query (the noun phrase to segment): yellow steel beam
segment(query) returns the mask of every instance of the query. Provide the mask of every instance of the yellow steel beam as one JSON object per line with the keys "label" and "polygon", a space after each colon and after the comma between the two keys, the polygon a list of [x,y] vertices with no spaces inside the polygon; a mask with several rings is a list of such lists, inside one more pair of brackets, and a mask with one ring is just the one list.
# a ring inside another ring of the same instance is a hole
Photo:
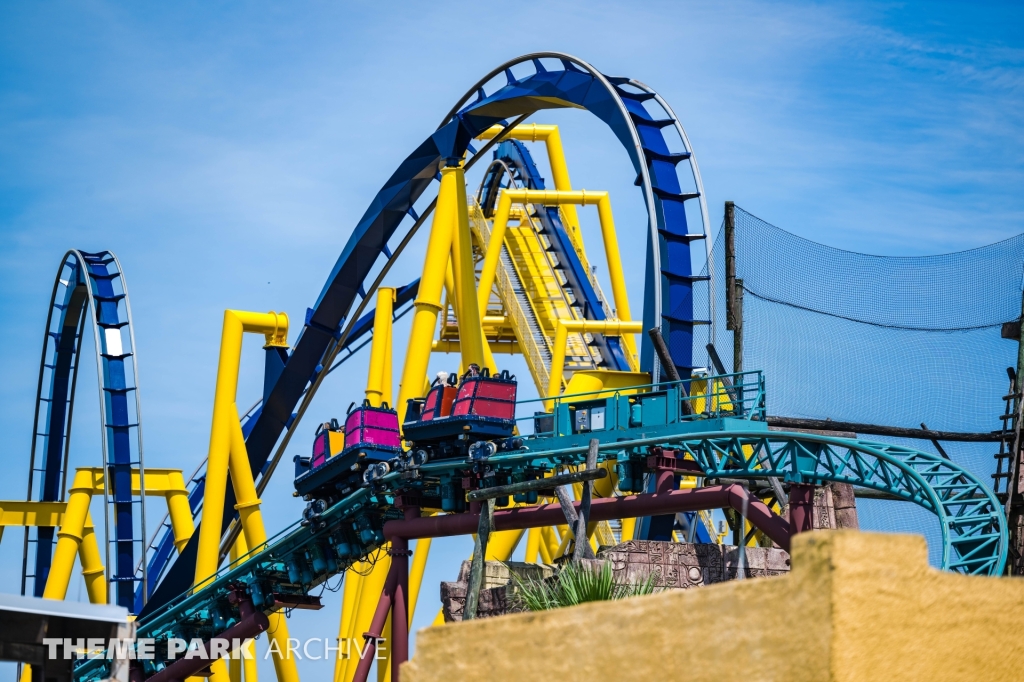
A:
{"label": "yellow steel beam", "polygon": [[[225,310],[213,410],[204,502],[204,518],[217,520],[222,517],[228,480],[232,422],[238,423],[236,396],[243,334],[247,332],[264,334],[267,347],[287,347],[288,317],[282,313],[257,313],[233,310]],[[218,569],[221,532],[220,523],[201,523],[194,584],[199,585],[213,576]]]}
{"label": "yellow steel beam", "polygon": [[[5,526],[19,526],[58,527],[58,545],[44,591],[51,598],[65,598],[75,554],[79,556],[90,600],[95,603],[106,603],[107,593],[103,567],[91,517],[88,512],[93,495],[104,492],[103,468],[79,468],[76,472],[68,502],[0,501],[0,535]],[[147,475],[145,495],[160,495],[166,498],[170,513],[176,548],[180,551],[193,532],[194,526],[183,478],[179,470],[165,469],[149,469]],[[133,494],[140,495],[140,477],[138,470],[132,470]]]}
{"label": "yellow steel beam", "polygon": [[[521,352],[518,341],[512,340],[489,341],[488,346],[493,354],[517,354]],[[434,340],[431,347],[433,352],[442,353],[461,353],[461,342],[457,340]]]}
{"label": "yellow steel beam", "polygon": [[[231,682],[254,682],[258,682],[258,676],[255,646],[255,640],[251,638],[243,647],[245,654],[229,660],[229,671]],[[243,558],[250,552],[243,534],[239,534],[230,551],[230,560],[232,564]]]}
{"label": "yellow steel beam", "polygon": [[528,563],[536,563],[540,555],[541,539],[541,533],[540,528],[530,528],[527,532],[527,542],[524,560]]}
{"label": "yellow steel beam", "polygon": [[[12,526],[25,527],[54,527],[61,528],[64,524],[67,502],[0,501],[0,536],[4,527]],[[107,592],[103,566],[91,516],[87,513],[82,529],[82,538],[77,544],[77,551],[89,598],[91,603],[105,603],[107,599]],[[55,595],[60,592],[58,582],[63,576],[57,576],[50,592]],[[63,588],[66,595],[67,584]]]}
{"label": "yellow steel beam", "polygon": [[[166,497],[176,549],[180,552],[194,531],[194,523],[188,497],[188,491],[181,471],[176,469],[148,468],[144,471],[146,481],[144,495],[149,496],[161,496]],[[93,494],[101,494],[105,491],[104,470],[100,467],[83,467],[77,469],[76,479],[80,485],[90,487]],[[142,477],[137,468],[131,471],[132,495],[142,495],[141,486]],[[0,508],[9,503],[0,501]]]}
{"label": "yellow steel beam", "polygon": [[[145,496],[163,496],[169,493],[175,494],[183,491],[187,492],[182,473],[180,469],[173,469],[151,468],[147,467],[145,471],[146,484],[145,489]],[[94,493],[102,493],[104,489],[104,471],[102,467],[81,467],[75,471],[82,472],[90,478],[79,479],[83,485],[88,485],[92,487]],[[132,469],[132,495],[138,495],[142,494],[140,482],[141,477],[138,469]]]}
{"label": "yellow steel beam", "polygon": [[[377,604],[382,592],[391,563],[391,558],[388,552],[391,546],[388,544],[378,551],[376,560],[372,563],[363,562],[362,565],[367,572],[362,581],[349,629],[346,634],[347,639],[346,646],[352,646],[350,661],[341,667],[341,681],[346,682],[352,678],[358,663],[358,657],[355,647],[357,642],[362,647],[362,635],[369,630]],[[382,657],[390,653],[390,644],[386,643],[381,652]],[[380,666],[385,663],[379,660],[376,665]]]}
{"label": "yellow steel beam", "polygon": [[[572,189],[558,125],[530,124],[521,124],[506,133],[506,137],[530,142],[543,141],[545,144],[555,189],[561,191],[568,191]],[[570,234],[579,237],[579,222],[575,207],[571,205],[566,205],[563,210],[566,216]],[[491,139],[501,132],[502,126],[493,126],[479,135],[479,139]],[[579,250],[582,250],[582,239],[579,243]]]}
{"label": "yellow steel beam", "polygon": [[[599,217],[616,315],[619,320],[628,321],[632,319],[609,194],[603,191],[576,190],[572,191],[513,189],[504,189],[501,194],[494,216],[492,231],[481,272],[478,304],[482,315],[486,309],[500,257],[501,249],[504,244],[512,203],[528,203],[549,206],[595,205],[598,209]],[[630,356],[636,358],[635,341],[627,335],[622,339]]]}
{"label": "yellow steel beam", "polygon": [[63,600],[66,596],[75,558],[79,553],[89,516],[89,508],[94,490],[89,472],[79,470],[73,480],[53,555],[50,570],[43,592],[43,598]]}
{"label": "yellow steel beam", "polygon": [[404,423],[407,400],[422,396],[438,317],[441,310],[441,295],[445,285],[445,278],[453,237],[454,227],[458,219],[458,197],[455,174],[450,169],[448,173],[443,172],[420,281],[414,305],[413,319],[399,389],[397,409],[400,423]]}
{"label": "yellow steel beam", "polygon": [[460,164],[442,169],[442,184],[446,173],[454,178],[456,207],[450,255],[453,268],[455,296],[463,368],[468,368],[472,363],[482,368],[487,366],[493,374],[496,368],[486,346],[481,322],[485,313],[478,310],[477,301],[475,267],[472,248],[472,238],[469,225],[467,200],[463,168]]}
{"label": "yellow steel beam", "polygon": [[[239,419],[236,411],[230,430],[229,469],[231,482],[237,501],[234,507],[239,514],[245,544],[250,551],[258,551],[266,545],[267,537],[260,507],[261,502],[257,494],[248,458],[246,446]],[[274,645],[271,652],[278,682],[299,682],[296,664],[289,647],[289,633],[285,614],[278,611],[268,615],[269,622],[268,637]],[[221,518],[219,514],[212,518]]]}
{"label": "yellow steel beam", "polygon": [[555,551],[560,543],[556,532],[551,526],[541,527],[541,535],[540,552],[543,563],[550,565],[554,563],[555,556]]}
{"label": "yellow steel beam", "polygon": [[[61,502],[0,501],[0,527],[14,526],[49,527],[58,527],[62,525],[67,503]],[[93,528],[92,519],[87,517],[85,528]]]}
{"label": "yellow steel beam", "polygon": [[561,392],[565,361],[565,348],[569,332],[579,332],[598,333],[623,337],[631,333],[638,333],[642,331],[642,322],[598,320],[558,320],[552,356],[551,369],[547,391],[548,397],[557,397]]}
{"label": "yellow steel beam", "polygon": [[489,243],[486,246],[485,254],[478,285],[478,303],[479,313],[481,317],[485,315],[493,286],[495,277],[500,260],[501,250],[504,244],[512,202],[512,196],[509,190],[503,190],[498,200],[498,204],[494,214]]}
{"label": "yellow steel beam", "polygon": [[[264,334],[266,347],[287,347],[288,317],[282,313],[258,313],[226,309],[224,316],[213,409],[204,501],[204,519],[221,519],[224,511],[225,495],[229,480],[234,490],[247,546],[254,549],[266,544],[266,535],[242,436],[236,399],[239,368],[244,333]],[[220,523],[201,523],[194,583],[197,587],[212,579],[219,567]],[[277,643],[273,658],[279,682],[298,682],[297,668],[287,646],[288,630],[283,615],[279,613],[270,616],[269,636]],[[211,665],[214,679],[229,679],[229,670],[222,660]]]}
{"label": "yellow steel beam", "polygon": [[350,657],[344,655],[353,640],[347,638],[352,637],[354,617],[360,601],[360,595],[364,580],[364,573],[370,570],[369,564],[358,562],[347,570],[344,580],[344,585],[337,646],[344,647],[335,660],[334,682],[346,682],[349,677],[348,672]]}
{"label": "yellow steel beam", "polygon": [[386,287],[378,288],[373,329],[373,334],[366,391],[366,396],[372,406],[378,407],[384,402],[391,403],[390,369],[391,353],[393,307],[395,299],[395,289]]}

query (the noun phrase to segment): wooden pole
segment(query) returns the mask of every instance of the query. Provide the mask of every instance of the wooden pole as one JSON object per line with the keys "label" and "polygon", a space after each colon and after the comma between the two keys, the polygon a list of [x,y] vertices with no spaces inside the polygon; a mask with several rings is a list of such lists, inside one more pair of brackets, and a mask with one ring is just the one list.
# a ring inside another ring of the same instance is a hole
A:
{"label": "wooden pole", "polygon": [[477,535],[472,562],[463,616],[463,620],[473,620],[477,614],[479,599],[479,595],[483,582],[486,552],[490,533],[493,527],[493,519],[495,499],[490,497],[481,504]]}
{"label": "wooden pole", "polygon": [[1012,423],[1013,427],[1013,434],[1010,441],[1011,464],[1010,475],[1007,487],[1007,504],[1006,508],[1010,537],[1010,555],[1008,563],[1008,570],[1011,575],[1024,575],[1024,460],[1024,441],[1022,441],[1022,425],[1024,425],[1024,383],[1022,379],[1024,368],[1024,296],[1022,296],[1021,314],[1019,326],[1017,367],[1015,392],[1017,395]]}
{"label": "wooden pole", "polygon": [[[587,526],[591,505],[593,482],[587,481],[583,485],[580,508],[576,524],[575,536],[576,540],[573,556],[574,561],[579,561],[585,557],[590,547],[587,535]],[[596,469],[599,444],[599,439],[591,439],[586,460],[586,470]]]}
{"label": "wooden pole", "polygon": [[735,220],[735,203],[728,200],[725,204],[725,216],[724,231],[725,235],[726,301],[726,329],[733,332],[733,372],[738,373],[743,371],[743,315],[742,310],[743,280],[736,277]]}

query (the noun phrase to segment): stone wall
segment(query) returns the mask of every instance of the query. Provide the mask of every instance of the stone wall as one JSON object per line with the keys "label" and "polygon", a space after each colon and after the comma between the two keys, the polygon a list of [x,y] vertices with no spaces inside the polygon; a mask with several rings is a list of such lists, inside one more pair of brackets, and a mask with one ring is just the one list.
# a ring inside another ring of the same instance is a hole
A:
{"label": "stone wall", "polygon": [[[624,543],[598,551],[598,560],[611,562],[616,582],[624,584],[638,582],[653,574],[656,586],[668,589],[684,589],[737,579],[741,566],[738,547],[725,545],[677,543],[638,540]],[[524,578],[541,580],[554,574],[554,568],[516,562],[486,562],[484,581],[480,594],[478,618],[487,618],[521,611],[510,593],[510,568]],[[833,483],[815,488],[813,526],[814,530],[835,529],[858,529],[859,525],[853,488],[851,484]],[[743,578],[778,576],[789,571],[789,554],[778,548],[747,547],[743,561]],[[446,622],[461,621],[467,592],[470,561],[464,561],[456,582],[443,582],[440,587],[443,614]],[[783,516],[788,518],[788,509],[783,509]]]}
{"label": "stone wall", "polygon": [[[624,584],[640,582],[653,574],[657,588],[684,589],[736,579],[740,569],[740,555],[737,547],[706,544],[691,544],[651,541],[630,541],[599,551],[595,565],[610,562],[616,583]],[[514,562],[504,563],[485,561],[485,573],[479,600],[478,618],[487,618],[522,611],[515,600],[510,569],[526,580],[542,580],[555,575],[554,567]],[[778,576],[789,571],[789,558],[785,551],[773,548],[747,547],[745,555],[743,578]],[[457,581],[441,583],[442,610],[446,622],[462,621],[468,585],[470,562],[464,560]]]}
{"label": "stone wall", "polygon": [[[479,598],[477,618],[487,618],[521,611],[511,593],[511,570],[525,580],[543,580],[554,575],[554,567],[518,562],[507,562],[487,561],[484,565],[484,577]],[[462,621],[468,586],[471,562],[467,560],[462,563],[456,582],[442,582],[440,587],[442,607],[445,622]]]}
{"label": "stone wall", "polygon": [[[599,552],[597,557],[611,562],[616,581],[623,584],[640,582],[650,575],[655,575],[655,585],[662,588],[685,589],[736,579],[741,569],[740,553],[737,547],[724,545],[677,543],[637,540],[623,543]],[[777,576],[789,571],[789,555],[779,548],[747,547],[742,567],[744,578]]]}
{"label": "stone wall", "polygon": [[998,682],[1024,679],[1024,649],[1019,626],[1024,609],[1024,581],[1013,578],[971,577],[934,570],[927,565],[927,545],[921,536],[820,531],[800,534],[793,541],[792,572],[770,580],[728,581],[697,590],[668,590],[648,596],[441,626],[418,631],[415,656],[401,667],[401,682],[449,682],[453,680],[504,680],[539,674],[554,680],[616,681],[625,679],[691,682],[751,682],[755,680],[797,682]]}
{"label": "stone wall", "polygon": [[859,529],[859,524],[853,487],[850,483],[831,483],[815,488],[814,509],[812,522],[814,530],[832,529]]}

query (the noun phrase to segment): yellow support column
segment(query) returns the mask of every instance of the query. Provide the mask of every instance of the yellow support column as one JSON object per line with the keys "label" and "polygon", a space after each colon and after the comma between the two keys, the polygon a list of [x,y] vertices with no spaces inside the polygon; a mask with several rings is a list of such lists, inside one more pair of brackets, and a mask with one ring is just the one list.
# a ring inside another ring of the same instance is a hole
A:
{"label": "yellow support column", "polygon": [[482,325],[483,314],[479,312],[475,287],[476,279],[468,214],[464,173],[461,164],[444,170],[450,172],[456,185],[456,212],[453,230],[451,253],[454,278],[460,346],[463,367],[468,368],[470,364],[475,364],[479,367],[488,367],[494,372],[493,359],[488,360]]}
{"label": "yellow support column", "polygon": [[[458,314],[458,302],[457,300],[453,268],[451,259],[449,259],[446,269],[444,287],[444,291],[447,298],[447,303],[452,307],[453,313]],[[454,231],[453,233],[453,243],[454,241]]]}
{"label": "yellow support column", "polygon": [[515,549],[522,537],[525,531],[521,529],[519,530],[512,530],[500,531],[492,533],[487,544],[487,550],[485,554],[485,561],[498,561],[507,562],[511,557]]}
{"label": "yellow support column", "polygon": [[[252,551],[258,551],[266,544],[267,538],[260,508],[260,502],[255,488],[239,419],[236,411],[231,430],[231,442],[229,463],[231,480],[237,501],[235,508],[239,513],[245,544]],[[295,659],[290,655],[288,626],[285,615],[279,611],[268,616],[269,621],[268,638],[277,646],[273,647],[272,656],[277,676],[278,682],[299,682]]]}
{"label": "yellow support column", "polygon": [[[64,529],[68,503],[62,502],[20,501],[0,501],[0,535],[5,527],[39,527],[58,528],[58,538]],[[107,603],[107,585],[104,574],[104,569],[91,517],[87,511],[81,534],[81,539],[78,543],[78,555],[90,603]],[[91,483],[90,470],[73,479],[73,487],[77,487],[79,495],[89,495],[90,485],[93,494],[97,492],[96,486]],[[51,584],[44,585],[54,594],[60,593],[61,589],[58,584],[60,575]],[[65,543],[66,547],[74,546],[75,542],[71,533]],[[70,532],[75,530],[73,524],[67,527]],[[62,589],[66,593],[67,583]],[[102,479],[99,484],[102,491]],[[71,576],[69,572],[68,585]]]}
{"label": "yellow support column", "polygon": [[378,407],[384,402],[390,402],[390,355],[393,309],[396,291],[392,288],[382,287],[378,289],[373,329],[373,334],[366,391],[366,396],[372,406]]}
{"label": "yellow support column", "polygon": [[557,547],[557,543],[554,539],[554,531],[549,527],[543,527],[539,529],[540,531],[540,539],[539,548],[541,561],[545,564],[552,565],[554,559],[552,547]]}
{"label": "yellow support column", "polygon": [[[254,682],[258,682],[258,675],[255,644],[255,640],[251,639],[244,644],[237,658],[229,659],[229,674],[231,682]],[[230,551],[230,560],[233,565],[237,560],[246,556],[249,550],[245,540],[244,534],[240,534]]]}
{"label": "yellow support column", "polygon": [[201,524],[194,582],[197,586],[210,579],[218,569],[221,526],[229,468],[232,422],[238,424],[238,411],[235,404],[242,339],[244,332],[265,334],[268,347],[287,347],[288,317],[282,313],[259,313],[225,310],[212,420],[203,515],[207,522]]}
{"label": "yellow support column", "polygon": [[[546,147],[554,188],[559,191],[568,191],[572,189],[558,126],[532,123],[530,124],[521,124],[507,133],[506,138],[532,142],[543,141]],[[578,235],[579,222],[575,205],[564,205],[562,210],[566,216],[570,235],[574,232]],[[479,136],[479,139],[491,139],[502,131],[502,126],[493,126]]]}
{"label": "yellow support column", "polygon": [[525,554],[525,561],[528,563],[536,563],[540,552],[541,542],[541,535],[540,528],[530,528],[527,533],[527,542]]}
{"label": "yellow support column", "polygon": [[383,403],[387,403],[393,410],[395,408],[393,397],[393,345],[394,341],[393,328],[393,320],[389,320],[387,332],[387,341],[385,349],[385,355],[383,363],[383,371],[381,399]]}
{"label": "yellow support column", "polygon": [[626,542],[634,539],[634,534],[636,522],[635,518],[621,519],[621,535],[620,542]]}
{"label": "yellow support column", "polygon": [[87,523],[79,549],[79,555],[83,578],[85,582],[90,603],[99,604],[106,604],[108,599],[107,587],[101,555],[95,533],[91,523]]}
{"label": "yellow support column", "polygon": [[[349,630],[346,634],[351,650],[350,662],[345,667],[343,681],[348,682],[354,673],[358,664],[358,649],[364,648],[364,641],[362,635],[369,630],[375,610],[382,592],[391,563],[391,556],[387,553],[390,545],[386,545],[379,551],[377,561],[369,568],[369,572],[363,579],[358,599]],[[389,652],[390,647],[385,644],[385,652]],[[369,563],[363,566],[370,567]],[[383,663],[378,662],[378,667]]]}
{"label": "yellow support column", "polygon": [[408,400],[422,395],[424,379],[427,375],[432,343],[441,309],[441,298],[453,235],[453,227],[456,221],[458,195],[454,171],[450,167],[441,170],[442,178],[416,300],[414,304],[414,315],[399,390],[397,407],[399,423],[403,423]]}
{"label": "yellow support column", "polygon": [[75,475],[68,500],[61,527],[57,534],[58,539],[42,597],[48,599],[64,600],[66,595],[76,557],[79,553],[83,538],[93,492],[92,475],[86,470],[79,470]]}
{"label": "yellow support column", "polygon": [[[569,191],[546,190],[506,189],[501,194],[494,216],[491,239],[486,252],[480,280],[480,308],[485,311],[496,271],[513,203],[528,203],[541,205],[566,207],[578,205],[597,205],[617,320],[628,321],[632,319],[614,221],[608,192],[579,190]],[[636,358],[635,340],[630,336],[624,336],[623,341],[630,356]]]}
{"label": "yellow support column", "polygon": [[[361,591],[364,580],[364,573],[370,570],[369,565],[362,562],[356,562],[346,573],[344,581],[342,608],[340,619],[338,640],[337,644],[340,648],[335,661],[334,674],[334,682],[345,682],[348,678],[349,664],[352,660],[352,634],[354,626],[355,614],[359,604]],[[356,670],[353,663],[352,671]]]}
{"label": "yellow support column", "polygon": [[494,216],[490,240],[486,247],[478,288],[478,311],[481,318],[486,314],[504,242],[511,210],[512,200],[511,190],[506,189],[501,192]]}
{"label": "yellow support column", "polygon": [[[233,310],[225,310],[212,420],[203,515],[205,522],[201,524],[194,583],[197,587],[211,579],[218,569],[222,518],[230,470],[247,544],[255,549],[266,542],[253,481],[241,436],[236,397],[239,367],[243,336],[246,332],[264,334],[267,347],[287,347],[288,317],[282,313],[256,313]],[[291,657],[275,654],[274,662],[279,682],[298,682],[297,670]],[[275,614],[270,617],[270,637],[277,642],[281,652],[287,652],[287,627],[281,614]],[[222,659],[211,664],[214,680],[228,680],[228,667]],[[234,450],[236,460],[240,451],[243,462],[232,462]],[[232,440],[241,440],[241,447],[233,444]]]}
{"label": "yellow support column", "polygon": [[175,549],[180,553],[188,542],[195,530],[194,522],[188,496],[188,492],[180,472],[172,473],[169,477],[173,485],[165,494],[174,540]]}
{"label": "yellow support column", "polygon": [[565,353],[569,332],[580,332],[601,333],[607,335],[616,335],[626,339],[628,334],[642,332],[642,322],[595,320],[558,320],[551,364],[547,396],[553,398],[558,396],[561,392],[561,385],[564,373]]}

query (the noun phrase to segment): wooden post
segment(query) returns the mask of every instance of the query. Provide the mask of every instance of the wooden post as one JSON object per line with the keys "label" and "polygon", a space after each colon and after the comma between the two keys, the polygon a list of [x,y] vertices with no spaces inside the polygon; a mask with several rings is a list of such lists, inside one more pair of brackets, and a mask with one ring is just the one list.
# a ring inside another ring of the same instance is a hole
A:
{"label": "wooden post", "polygon": [[735,316],[733,308],[733,293],[735,282],[735,219],[734,202],[726,201],[724,210],[725,264],[726,308],[726,330],[735,330]]}
{"label": "wooden post", "polygon": [[1024,423],[1024,371],[1024,296],[1022,296],[1021,315],[1018,328],[1018,354],[1017,359],[1015,416],[1012,421],[1013,434],[1010,440],[1010,476],[1008,481],[1006,511],[1010,537],[1009,557],[1007,569],[1010,574],[1019,576],[1024,575],[1024,460],[1024,440],[1022,440],[1022,427]]}
{"label": "wooden post", "polygon": [[[576,539],[573,556],[574,561],[584,559],[590,547],[587,532],[587,526],[591,504],[593,483],[588,481],[583,484],[580,509],[576,523],[575,537]],[[599,444],[599,439],[591,439],[586,460],[586,470],[596,469]]]}
{"label": "wooden post", "polygon": [[743,304],[744,294],[743,281],[740,277],[734,280],[733,303],[733,307],[736,317],[736,323],[733,330],[733,373],[740,373],[744,371],[743,354],[743,335],[744,331],[743,316]]}
{"label": "wooden post", "polygon": [[743,280],[736,277],[735,222],[735,203],[728,200],[725,204],[725,220],[724,227],[725,241],[726,329],[733,332],[733,372],[738,373],[743,371],[743,317],[742,310]]}
{"label": "wooden post", "polygon": [[495,500],[491,497],[481,504],[477,536],[475,544],[463,616],[463,620],[473,620],[477,614],[479,599],[479,595],[483,581],[486,552],[490,533],[493,526],[493,519]]}
{"label": "wooden post", "polygon": [[[566,489],[566,486],[560,486],[555,489],[556,497],[567,522],[568,532],[572,532],[575,538],[577,530],[579,517]],[[584,545],[585,558],[595,558],[584,533]],[[577,541],[576,546],[581,544]]]}

